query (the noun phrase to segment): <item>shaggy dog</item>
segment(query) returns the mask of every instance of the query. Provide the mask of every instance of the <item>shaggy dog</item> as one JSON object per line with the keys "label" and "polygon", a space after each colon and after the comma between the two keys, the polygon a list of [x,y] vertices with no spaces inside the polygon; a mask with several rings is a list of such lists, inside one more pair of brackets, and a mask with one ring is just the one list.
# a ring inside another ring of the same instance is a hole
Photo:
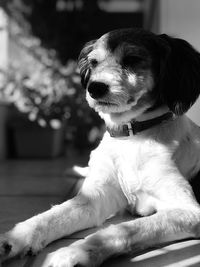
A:
{"label": "shaggy dog", "polygon": [[117,255],[132,252],[166,242],[190,237],[195,238],[200,238],[200,207],[195,198],[190,182],[200,169],[200,129],[184,114],[196,100],[200,92],[200,54],[186,41],[164,35],[158,35],[139,29],[123,29],[109,32],[97,40],[87,43],[81,52],[79,59],[79,63],[83,86],[86,90],[86,98],[89,104],[105,121],[107,130],[100,144],[91,154],[87,176],[80,191],[76,197],[16,225],[13,229],[1,236],[0,243],[0,253],[3,260],[19,254],[24,254],[31,250],[35,254],[50,242],[83,229],[101,225],[106,219],[120,211],[126,209],[141,217],[104,228],[69,246],[61,248],[53,253],[48,261],[44,263],[44,267],[98,266],[108,258]]}

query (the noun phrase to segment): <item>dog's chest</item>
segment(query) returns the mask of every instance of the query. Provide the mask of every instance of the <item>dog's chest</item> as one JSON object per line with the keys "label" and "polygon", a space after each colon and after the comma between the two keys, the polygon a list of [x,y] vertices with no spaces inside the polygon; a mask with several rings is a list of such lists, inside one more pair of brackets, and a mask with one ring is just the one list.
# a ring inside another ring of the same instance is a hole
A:
{"label": "dog's chest", "polygon": [[121,188],[128,201],[131,211],[140,213],[142,215],[148,215],[153,213],[153,199],[147,192],[146,183],[149,187],[148,174],[147,177],[144,173],[144,166],[149,157],[149,142],[142,139],[135,137],[137,138],[125,139],[114,140],[111,143],[110,151],[112,151],[111,156],[113,159],[114,165],[116,169],[117,178]]}
{"label": "dog's chest", "polygon": [[141,178],[139,174],[141,169],[144,162],[143,152],[145,145],[144,143],[145,141],[138,138],[134,138],[128,139],[129,138],[125,139],[117,139],[111,140],[113,141],[109,143],[111,154],[110,152],[110,157],[112,158],[117,175],[118,179],[122,182],[126,183],[129,188],[134,191],[137,189],[141,182]]}

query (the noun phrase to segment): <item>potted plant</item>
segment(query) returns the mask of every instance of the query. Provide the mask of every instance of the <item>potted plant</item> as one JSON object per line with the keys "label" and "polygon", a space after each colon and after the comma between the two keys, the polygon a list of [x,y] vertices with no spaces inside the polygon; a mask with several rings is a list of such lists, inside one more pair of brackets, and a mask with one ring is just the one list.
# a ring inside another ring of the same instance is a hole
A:
{"label": "potted plant", "polygon": [[8,101],[13,104],[15,111],[8,124],[9,132],[13,139],[15,154],[19,157],[54,157],[61,154],[64,147],[63,143],[64,139],[73,144],[79,149],[87,147],[94,143],[99,138],[100,134],[99,130],[101,122],[89,108],[85,100],[85,92],[81,87],[79,74],[77,69],[77,65],[75,61],[70,61],[64,66],[54,67],[50,66],[38,65],[33,71],[28,69],[22,70],[17,65],[9,67],[9,71],[4,74],[4,82],[1,81],[0,92],[0,98]]}
{"label": "potted plant", "polygon": [[45,67],[41,65],[32,73],[20,70],[15,66],[10,66],[9,72],[4,73],[4,82],[1,83],[1,99],[6,99],[14,105],[16,111],[14,116],[9,120],[8,124],[9,130],[12,134],[15,146],[16,155],[20,157],[54,157],[60,155],[62,152],[63,147],[64,133],[68,111],[67,102],[74,92],[75,88],[70,88],[70,79],[64,79],[65,77],[57,73],[54,69]]}

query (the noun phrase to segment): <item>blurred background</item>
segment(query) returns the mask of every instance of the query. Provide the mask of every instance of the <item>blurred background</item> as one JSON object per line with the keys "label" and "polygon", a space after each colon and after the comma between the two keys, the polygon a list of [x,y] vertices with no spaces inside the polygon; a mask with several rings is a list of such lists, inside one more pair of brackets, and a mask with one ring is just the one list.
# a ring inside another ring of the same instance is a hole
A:
{"label": "blurred background", "polygon": [[[132,27],[142,27],[157,33],[166,33],[186,39],[200,50],[200,36],[199,32],[200,22],[200,2],[195,0],[71,0],[0,0],[0,158],[55,158],[70,149],[76,150],[81,153],[96,146],[104,130],[102,122],[94,112],[89,109],[84,98],[85,93],[80,84],[80,79],[77,67],[77,59],[82,46],[87,41],[97,38],[106,32],[117,28]],[[200,123],[200,113],[199,102],[189,111],[189,116],[193,118],[195,122]]]}

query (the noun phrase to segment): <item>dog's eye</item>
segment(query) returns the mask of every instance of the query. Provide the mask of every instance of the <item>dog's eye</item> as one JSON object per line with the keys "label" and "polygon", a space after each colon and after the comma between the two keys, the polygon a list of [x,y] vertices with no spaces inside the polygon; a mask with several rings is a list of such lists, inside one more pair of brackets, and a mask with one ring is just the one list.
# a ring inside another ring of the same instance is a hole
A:
{"label": "dog's eye", "polygon": [[125,56],[122,60],[122,66],[127,67],[135,66],[136,65],[142,61],[142,58],[138,56]]}
{"label": "dog's eye", "polygon": [[95,59],[91,59],[90,61],[90,65],[93,67],[96,67],[98,63],[99,62]]}

